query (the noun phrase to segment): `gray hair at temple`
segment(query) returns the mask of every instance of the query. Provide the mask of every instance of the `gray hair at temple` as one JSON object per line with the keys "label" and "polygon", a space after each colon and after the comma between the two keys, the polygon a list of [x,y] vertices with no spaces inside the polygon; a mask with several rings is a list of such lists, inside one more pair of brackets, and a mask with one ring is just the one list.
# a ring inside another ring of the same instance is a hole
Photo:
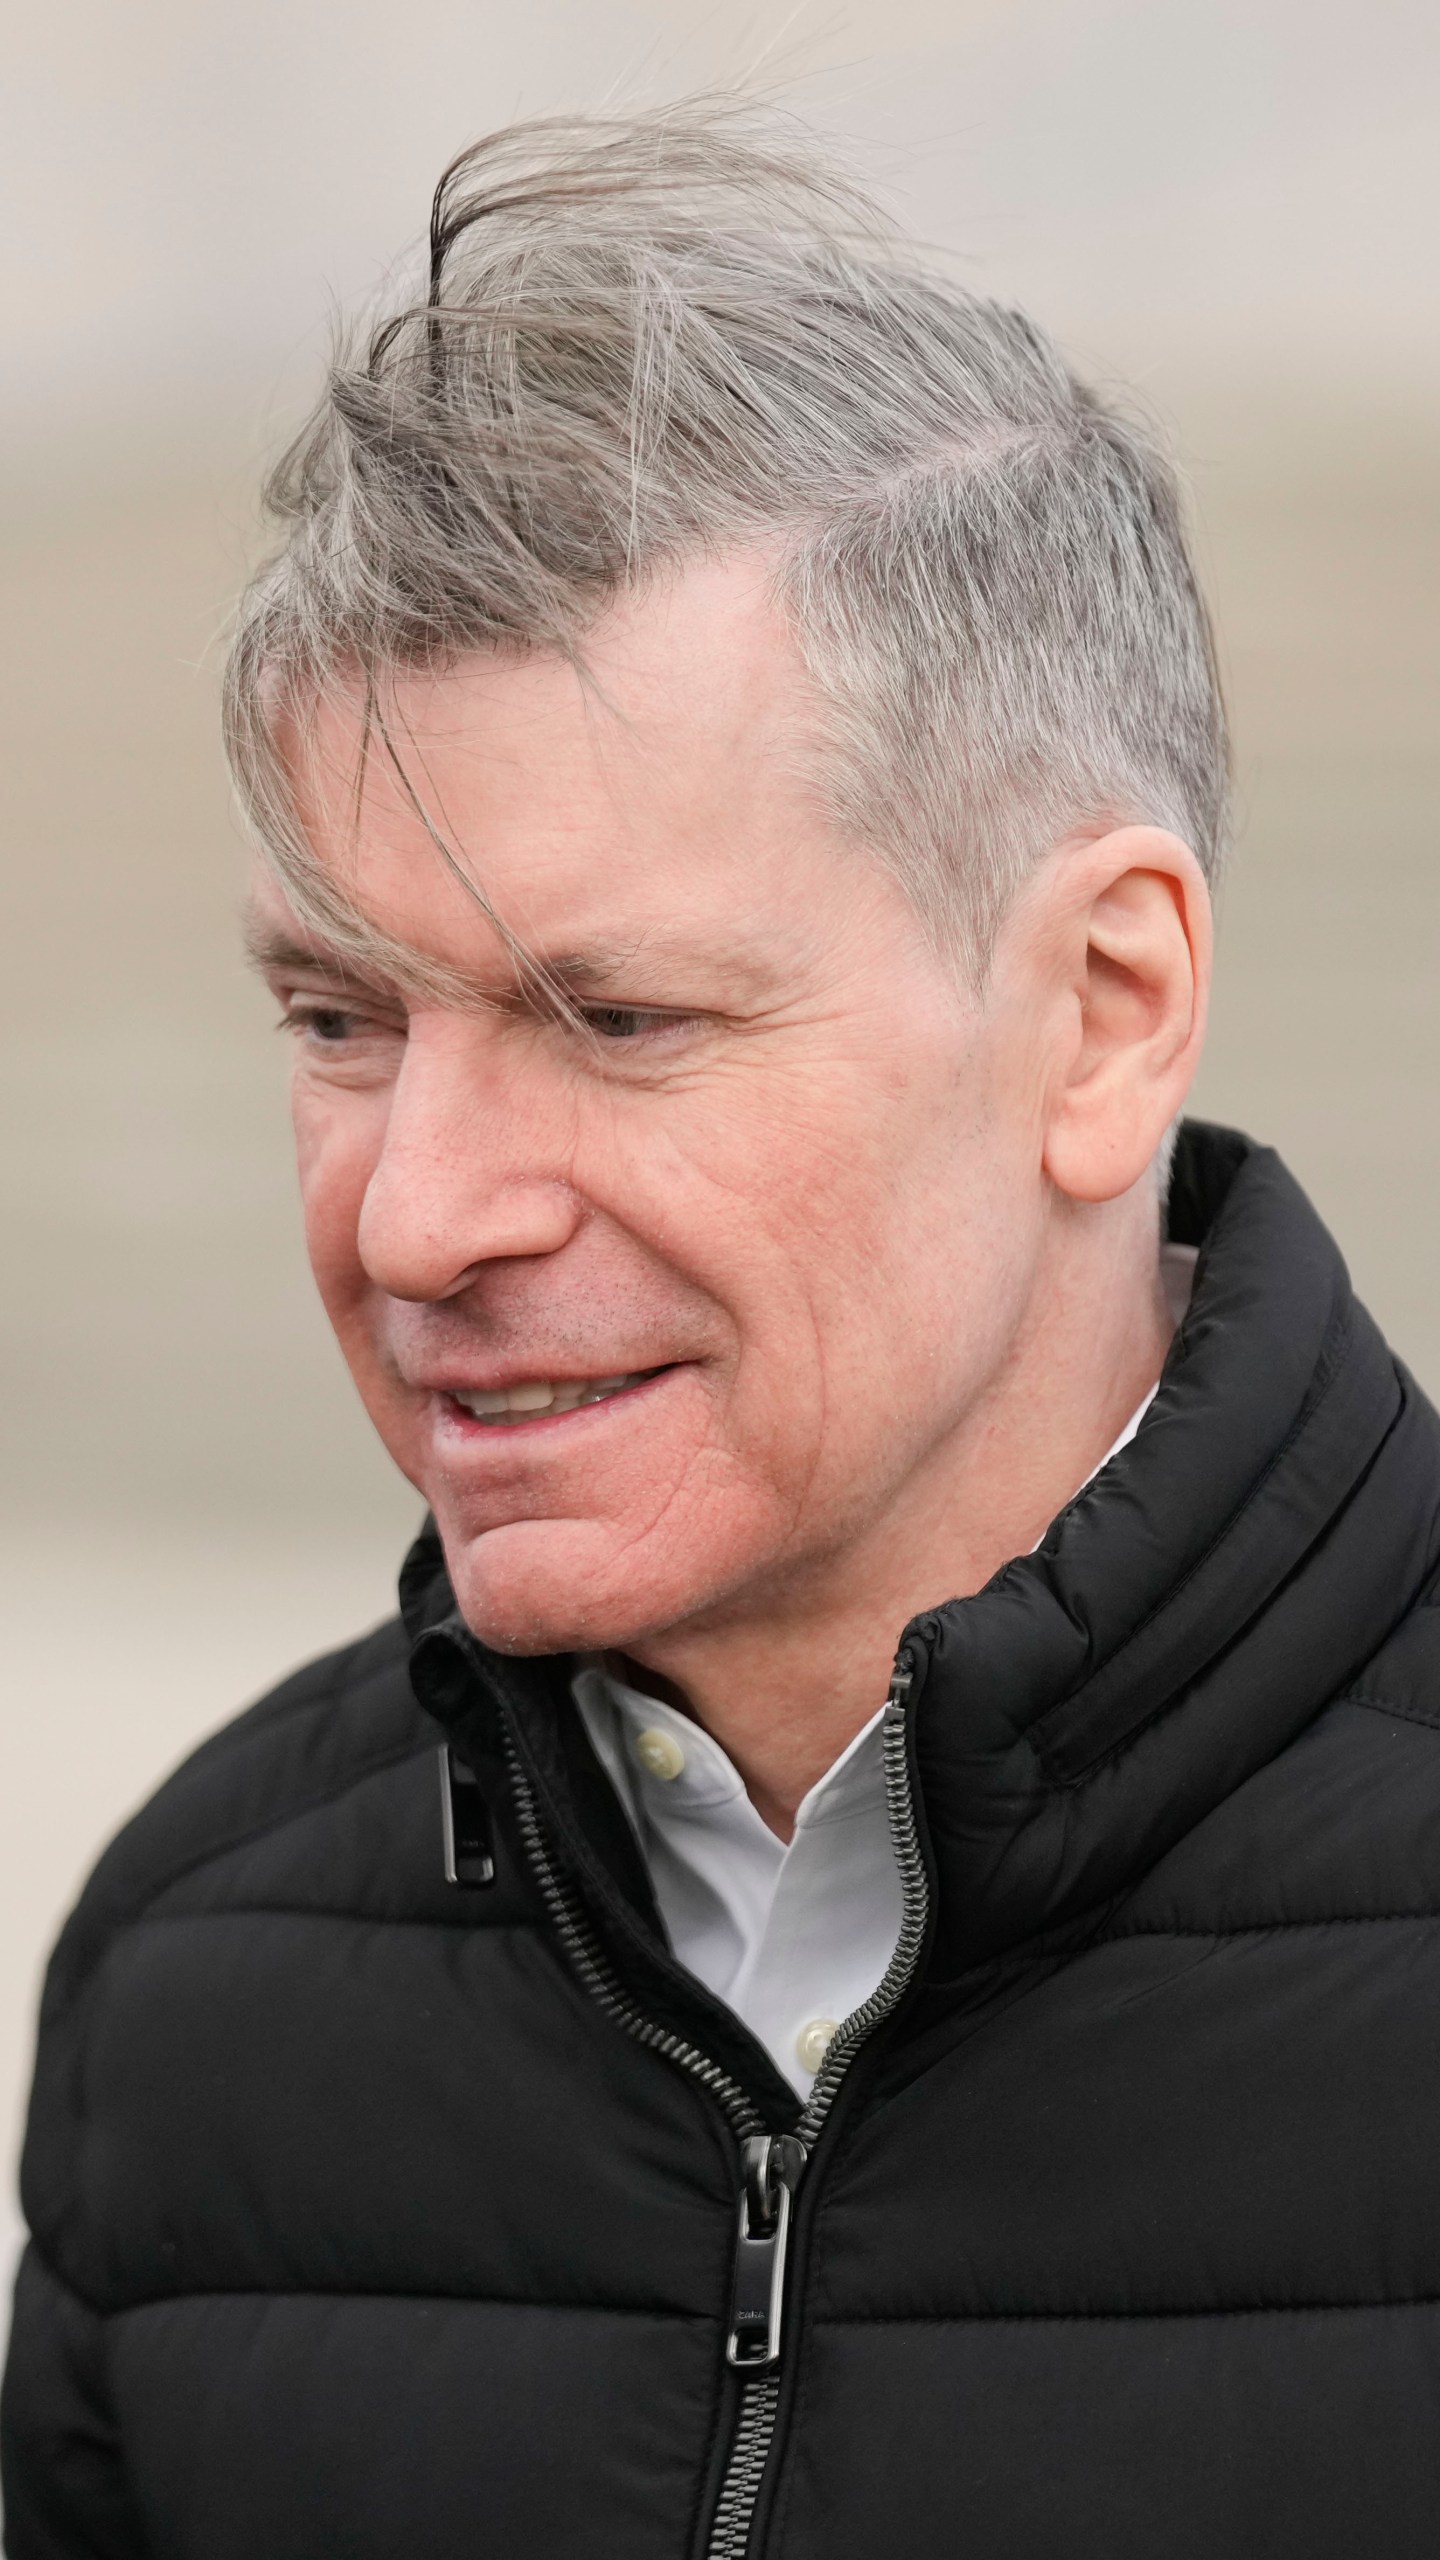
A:
{"label": "gray hair at temple", "polygon": [[226,740],[253,827],[302,916],[352,945],[360,923],[308,852],[293,811],[293,760],[313,706],[338,690],[357,696],[443,855],[489,905],[423,798],[386,713],[393,672],[447,666],[475,651],[553,649],[584,665],[584,635],[616,595],[701,556],[761,550],[812,682],[811,771],[840,827],[893,870],[938,943],[981,983],[997,926],[1031,866],[1076,829],[1134,821],[1161,823],[1187,841],[1212,879],[1223,856],[1227,778],[1225,725],[1208,622],[1189,558],[1175,474],[1150,429],[1086,389],[1028,317],[957,285],[911,250],[865,194],[789,119],[741,102],[708,100],[641,114],[547,119],[504,130],[463,153],[441,179],[432,214],[428,287],[339,351],[315,410],[267,492],[283,544],[243,598],[227,676]]}

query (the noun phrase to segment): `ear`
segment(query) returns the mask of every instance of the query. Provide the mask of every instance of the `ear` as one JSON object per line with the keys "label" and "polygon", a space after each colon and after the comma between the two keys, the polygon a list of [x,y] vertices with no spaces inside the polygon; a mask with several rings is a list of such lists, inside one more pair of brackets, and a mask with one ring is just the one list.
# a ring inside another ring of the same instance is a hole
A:
{"label": "ear", "polygon": [[1210,895],[1196,858],[1180,839],[1158,828],[1130,826],[1063,851],[1051,880],[1053,937],[1047,934],[1058,1003],[1044,1143],[1044,1168],[1061,1192],[1078,1201],[1099,1203],[1117,1197],[1139,1181],[1185,1101],[1203,1045],[1212,961],[1213,931]]}

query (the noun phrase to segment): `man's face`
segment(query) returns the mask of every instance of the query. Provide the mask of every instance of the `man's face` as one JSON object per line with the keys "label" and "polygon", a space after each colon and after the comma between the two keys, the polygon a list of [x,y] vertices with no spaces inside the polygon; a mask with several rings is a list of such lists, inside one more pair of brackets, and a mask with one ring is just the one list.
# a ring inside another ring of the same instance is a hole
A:
{"label": "man's face", "polygon": [[[469,978],[489,1001],[465,1008],[279,957],[268,972],[297,1029],[294,1105],[309,1250],[327,1308],[376,1429],[436,1514],[463,1614],[484,1640],[517,1652],[627,1643],[836,1589],[919,1511],[1015,1333],[1043,1221],[1033,1058],[1002,993],[980,1009],[926,947],[907,901],[877,864],[835,839],[801,774],[802,671],[754,573],[732,567],[696,572],[615,612],[591,643],[588,684],[556,657],[493,658],[399,684],[389,731],[418,793],[512,932],[548,963],[587,1017],[583,1036],[526,999],[498,935],[444,865],[385,755],[373,742],[356,815],[357,722],[327,711],[304,759],[301,811],[313,847],[385,932]],[[296,935],[276,890],[261,887],[262,924]]]}

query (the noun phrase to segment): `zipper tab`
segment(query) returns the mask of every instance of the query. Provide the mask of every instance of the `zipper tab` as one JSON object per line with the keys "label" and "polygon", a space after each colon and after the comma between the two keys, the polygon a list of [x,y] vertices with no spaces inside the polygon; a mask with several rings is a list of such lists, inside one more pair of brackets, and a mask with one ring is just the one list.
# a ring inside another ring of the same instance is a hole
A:
{"label": "zipper tab", "polygon": [[495,1863],[484,1799],[473,1771],[459,1759],[448,1744],[441,1744],[439,1749],[444,1877],[449,1884],[463,1888],[483,1887],[494,1883]]}
{"label": "zipper tab", "polygon": [[780,2360],[783,2300],[792,2198],[807,2160],[805,2146],[796,2136],[759,2136],[748,2138],[742,2146],[743,2175],[740,2198],[730,2328],[726,2353],[730,2365],[749,2371],[773,2369]]}

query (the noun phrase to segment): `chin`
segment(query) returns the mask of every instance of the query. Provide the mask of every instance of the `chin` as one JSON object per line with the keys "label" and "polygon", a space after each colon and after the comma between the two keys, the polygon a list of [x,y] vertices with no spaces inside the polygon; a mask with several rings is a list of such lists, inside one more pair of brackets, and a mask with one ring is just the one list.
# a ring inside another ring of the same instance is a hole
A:
{"label": "chin", "polygon": [[523,1522],[474,1534],[437,1519],[459,1610],[474,1636],[497,1652],[524,1656],[624,1648],[631,1642],[689,1616],[715,1594],[714,1573],[686,1575],[682,1561],[671,1553],[661,1570],[648,1574],[635,1550],[610,1528],[577,1520]]}

